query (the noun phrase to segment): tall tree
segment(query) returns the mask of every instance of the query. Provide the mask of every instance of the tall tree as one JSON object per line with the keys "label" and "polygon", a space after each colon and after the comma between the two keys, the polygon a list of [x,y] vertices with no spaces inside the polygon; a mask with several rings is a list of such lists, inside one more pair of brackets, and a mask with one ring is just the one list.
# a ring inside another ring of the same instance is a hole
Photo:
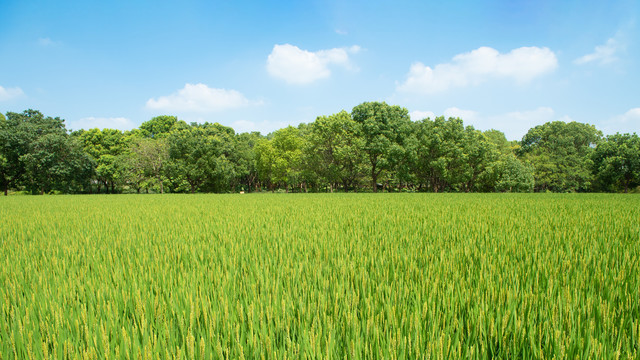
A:
{"label": "tall tree", "polygon": [[273,135],[272,142],[275,152],[275,156],[272,173],[274,183],[279,183],[284,184],[287,193],[290,185],[295,185],[300,179],[301,171],[302,149],[304,141],[300,134],[300,130],[289,125],[288,127],[278,130]]}
{"label": "tall tree", "polygon": [[84,173],[78,169],[72,170],[75,165],[82,167],[90,160],[77,151],[75,145],[69,138],[63,120],[59,118],[46,117],[39,111],[30,109],[20,113],[9,112],[5,121],[0,121],[0,147],[3,185],[6,194],[9,187],[22,185],[35,193],[41,193],[51,190],[61,190],[68,189],[72,180],[70,174]]}
{"label": "tall tree", "polygon": [[295,185],[301,179],[302,171],[302,152],[304,141],[298,128],[290,126],[280,129],[270,134],[271,139],[262,139],[256,145],[256,155],[257,165],[260,176],[263,181],[268,183],[273,191],[274,186],[283,185],[288,193],[290,185]]}
{"label": "tall tree", "polygon": [[534,190],[535,180],[533,174],[534,170],[530,164],[526,164],[517,159],[515,155],[511,154],[503,155],[497,167],[497,176],[495,184],[495,190],[501,192],[530,192]]}
{"label": "tall tree", "polygon": [[598,145],[593,153],[593,168],[596,179],[596,189],[607,191],[618,191],[622,190],[626,193],[629,189],[640,185],[640,137],[634,133],[632,134],[617,134],[607,136],[606,141],[602,142]]}
{"label": "tall tree", "polygon": [[273,146],[272,141],[267,138],[262,138],[257,141],[255,145],[256,167],[258,173],[258,177],[262,184],[268,186],[273,191],[275,186],[273,173],[276,156],[276,152]]}
{"label": "tall tree", "polygon": [[509,141],[503,132],[495,129],[490,129],[483,132],[483,134],[488,141],[496,146],[496,148],[500,153],[504,155],[513,154],[515,149],[519,147],[517,141]]}
{"label": "tall tree", "polygon": [[173,116],[163,115],[161,116],[157,116],[145,122],[140,125],[139,130],[143,136],[152,138],[163,137],[168,136],[171,131],[178,122],[177,117]]}
{"label": "tall tree", "polygon": [[73,132],[72,136],[77,138],[82,145],[84,150],[91,158],[95,166],[94,170],[95,180],[98,186],[98,193],[103,185],[108,193],[110,188],[112,193],[116,193],[116,187],[120,185],[125,179],[123,174],[124,170],[123,157],[129,150],[128,138],[120,130],[114,129],[101,129],[96,128],[88,130],[81,130]]}
{"label": "tall tree", "polygon": [[364,154],[362,150],[364,146],[363,140],[360,136],[360,124],[354,121],[349,113],[343,110],[339,113],[328,116],[320,116],[310,125],[311,129],[308,135],[304,152],[306,167],[321,178],[324,183],[329,184],[332,191],[337,183],[342,184],[344,191],[348,191],[349,187],[357,182],[363,171]]}
{"label": "tall tree", "polygon": [[383,102],[365,102],[354,107],[352,113],[353,120],[359,124],[364,145],[363,149],[369,162],[372,187],[375,193],[378,189],[378,178],[382,171],[392,171],[405,157],[405,142],[411,130],[411,123],[407,109],[397,106],[391,106]]}
{"label": "tall tree", "polygon": [[141,169],[149,177],[155,179],[159,187],[160,193],[163,194],[164,190],[163,172],[169,157],[167,140],[160,138],[156,139],[148,138],[141,138],[131,143],[131,152],[134,157],[137,164],[135,167]]}
{"label": "tall tree", "polygon": [[232,155],[232,160],[236,167],[236,172],[238,181],[241,185],[243,190],[250,191],[257,187],[259,181],[255,146],[262,137],[259,132],[252,132],[250,133],[241,133],[236,135],[236,148]]}
{"label": "tall tree", "polygon": [[561,121],[554,121],[537,126],[529,130],[520,143],[521,147],[517,152],[520,157],[534,166],[535,188],[538,191],[550,190],[555,192],[578,191],[587,191],[591,188],[593,179],[591,155],[603,134],[592,125],[575,122],[566,123]]}
{"label": "tall tree", "polygon": [[79,144],[65,133],[52,132],[38,137],[31,143],[29,152],[21,157],[26,169],[26,187],[33,193],[38,193],[42,194],[54,190],[66,193],[81,191],[83,187],[87,185],[92,169],[91,161]]}
{"label": "tall tree", "polygon": [[465,168],[465,178],[462,188],[465,192],[474,191],[492,191],[495,185],[495,176],[500,158],[501,154],[496,145],[492,142],[480,131],[475,129],[471,126],[465,127],[465,135],[462,146],[464,154],[467,160]]}
{"label": "tall tree", "polygon": [[12,165],[9,161],[8,156],[9,149],[7,147],[7,135],[8,127],[6,117],[0,112],[0,180],[5,197],[8,195],[8,189],[12,182]]}
{"label": "tall tree", "polygon": [[465,167],[468,160],[463,147],[466,135],[463,121],[458,118],[452,118],[436,117],[433,121],[425,119],[415,123],[415,132],[417,144],[415,159],[415,168],[419,181],[426,186],[428,190],[436,192],[451,190],[460,190],[465,179]]}
{"label": "tall tree", "polygon": [[228,190],[236,175],[231,159],[234,151],[235,133],[231,128],[223,126],[217,123],[213,124],[207,123],[203,124],[193,124],[189,126],[182,126],[174,130],[168,138],[169,149],[172,171],[180,173],[188,183],[192,194],[198,190],[219,192]]}

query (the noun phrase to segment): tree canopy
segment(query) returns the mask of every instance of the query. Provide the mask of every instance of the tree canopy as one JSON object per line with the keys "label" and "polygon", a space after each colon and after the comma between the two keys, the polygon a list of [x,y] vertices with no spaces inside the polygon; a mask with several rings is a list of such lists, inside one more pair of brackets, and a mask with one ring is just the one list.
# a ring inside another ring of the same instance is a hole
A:
{"label": "tree canopy", "polygon": [[522,140],[518,152],[521,157],[534,165],[535,189],[541,191],[587,191],[592,188],[593,175],[591,154],[600,142],[603,134],[592,125],[575,122],[566,123],[561,121],[554,121],[537,126],[529,130]]}
{"label": "tree canopy", "polygon": [[56,193],[188,192],[285,191],[374,191],[487,192],[519,192],[542,191],[567,192],[599,191],[624,192],[635,191],[640,184],[640,140],[636,134],[615,134],[604,137],[594,126],[576,122],[549,122],[530,129],[521,141],[508,141],[501,131],[493,129],[482,132],[464,123],[463,119],[441,117],[411,121],[405,108],[380,102],[364,102],[347,111],[317,117],[312,123],[286,127],[265,135],[255,132],[238,134],[232,128],[216,123],[187,123],[174,116],[156,116],[130,132],[111,129],[91,129],[68,132],[64,120],[30,109],[19,113],[9,112],[0,118],[0,179],[5,195],[14,190],[33,194]]}

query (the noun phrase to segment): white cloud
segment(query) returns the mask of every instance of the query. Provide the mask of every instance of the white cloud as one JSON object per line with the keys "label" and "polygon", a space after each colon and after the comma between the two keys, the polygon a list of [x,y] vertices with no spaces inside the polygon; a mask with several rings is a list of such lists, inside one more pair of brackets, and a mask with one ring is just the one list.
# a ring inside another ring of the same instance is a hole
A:
{"label": "white cloud", "polygon": [[137,126],[130,120],[126,118],[122,117],[113,117],[109,118],[103,117],[86,117],[80,119],[76,121],[71,121],[69,124],[69,128],[73,130],[85,129],[86,130],[96,128],[104,129],[106,128],[124,130],[131,130]]}
{"label": "white cloud", "polygon": [[639,131],[640,127],[640,107],[636,107],[638,108],[633,108],[621,115],[614,116],[603,123],[602,130],[604,134],[613,134],[617,132],[624,133],[636,133],[640,135]]}
{"label": "white cloud", "polygon": [[251,103],[244,95],[235,90],[231,90],[211,88],[202,83],[192,84],[187,83],[185,87],[170,95],[158,97],[157,99],[152,98],[147,101],[146,106],[148,109],[170,111],[205,112],[211,112],[247,106]]}
{"label": "white cloud", "polygon": [[284,122],[272,122],[265,120],[259,122],[254,122],[246,120],[239,120],[234,122],[230,126],[238,133],[258,131],[263,135],[266,135],[276,130],[286,127],[291,124]]}
{"label": "white cloud", "polygon": [[39,45],[43,47],[51,47],[56,46],[60,44],[58,41],[54,41],[48,37],[44,38],[39,38],[37,41],[38,45]]}
{"label": "white cloud", "polygon": [[640,122],[640,107],[636,108],[631,109],[624,114],[622,116],[622,121],[625,122],[630,122],[635,123]]}
{"label": "white cloud", "polygon": [[430,118],[432,121],[435,117],[435,115],[433,112],[429,111],[420,111],[416,110],[409,113],[410,119],[413,121],[424,120],[422,119]]}
{"label": "white cloud", "polygon": [[470,110],[466,110],[460,109],[456,107],[451,107],[444,110],[444,118],[460,118],[468,123],[475,121],[478,117],[478,113],[474,111]]}
{"label": "white cloud", "polygon": [[484,130],[491,128],[503,131],[508,139],[513,140],[519,140],[533,127],[552,121],[560,121],[569,122],[574,121],[568,115],[558,116],[552,108],[548,107],[540,107],[534,110],[516,111],[490,116],[480,121],[478,126],[482,126]]}
{"label": "white cloud", "polygon": [[593,62],[596,62],[602,65],[614,62],[618,59],[617,54],[619,51],[624,49],[624,45],[615,37],[608,39],[606,43],[602,45],[596,46],[594,52],[585,55],[573,61],[576,64],[581,65]]}
{"label": "white cloud", "polygon": [[397,90],[404,92],[429,94],[445,91],[452,88],[463,87],[480,84],[491,78],[511,78],[520,83],[525,83],[536,77],[554,70],[559,65],[556,56],[549,48],[529,47],[521,47],[513,50],[503,55],[491,47],[481,47],[470,52],[456,55],[451,62],[439,64],[432,68],[419,62],[412,64],[406,81],[398,86]]}
{"label": "white cloud", "polygon": [[17,87],[13,88],[5,88],[1,86],[0,87],[0,101],[8,101],[19,97],[23,95],[24,95],[24,93],[21,88]]}
{"label": "white cloud", "polygon": [[359,46],[353,46],[349,48],[336,48],[314,52],[303,50],[293,45],[286,44],[282,45],[275,45],[267,60],[267,70],[271,76],[281,79],[291,84],[307,84],[331,76],[330,65],[334,65],[349,69],[354,68],[350,61],[349,55],[357,53],[361,50]]}
{"label": "white cloud", "polygon": [[[534,110],[516,111],[501,114],[491,115],[485,115],[475,111],[462,109],[455,107],[451,107],[444,110],[443,114],[445,118],[454,117],[460,117],[464,122],[465,126],[470,125],[479,130],[496,129],[502,131],[509,140],[520,140],[528,131],[531,128],[548,122],[557,120],[567,122],[574,121],[568,116],[558,116],[552,108],[546,107],[540,107]],[[638,111],[640,117],[640,109]]]}

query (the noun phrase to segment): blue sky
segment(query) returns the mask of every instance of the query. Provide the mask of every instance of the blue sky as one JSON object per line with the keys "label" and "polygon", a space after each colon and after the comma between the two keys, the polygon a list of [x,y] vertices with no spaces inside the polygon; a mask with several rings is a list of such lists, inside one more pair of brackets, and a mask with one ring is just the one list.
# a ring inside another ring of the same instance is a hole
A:
{"label": "blue sky", "polygon": [[264,134],[287,125],[313,121],[316,117],[347,110],[364,101],[384,101],[406,107],[414,120],[428,116],[458,116],[478,129],[499,128],[510,139],[520,139],[530,127],[553,120],[576,121],[593,124],[606,134],[618,132],[640,132],[640,29],[638,23],[640,0],[608,1],[306,1],[23,1],[1,0],[0,5],[0,112],[38,109],[47,115],[63,117],[70,129],[101,127],[130,129],[159,114],[175,115],[188,122],[219,122],[240,132],[257,130]]}

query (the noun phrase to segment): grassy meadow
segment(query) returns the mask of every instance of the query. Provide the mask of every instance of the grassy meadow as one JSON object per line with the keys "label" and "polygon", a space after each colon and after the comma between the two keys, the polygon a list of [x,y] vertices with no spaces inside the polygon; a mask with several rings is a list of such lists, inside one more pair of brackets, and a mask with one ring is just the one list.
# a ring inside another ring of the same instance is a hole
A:
{"label": "grassy meadow", "polygon": [[640,197],[636,195],[562,194],[232,194],[228,195],[20,196],[0,198],[0,359],[202,359],[321,358],[326,359],[463,358],[634,359],[640,357]]}

